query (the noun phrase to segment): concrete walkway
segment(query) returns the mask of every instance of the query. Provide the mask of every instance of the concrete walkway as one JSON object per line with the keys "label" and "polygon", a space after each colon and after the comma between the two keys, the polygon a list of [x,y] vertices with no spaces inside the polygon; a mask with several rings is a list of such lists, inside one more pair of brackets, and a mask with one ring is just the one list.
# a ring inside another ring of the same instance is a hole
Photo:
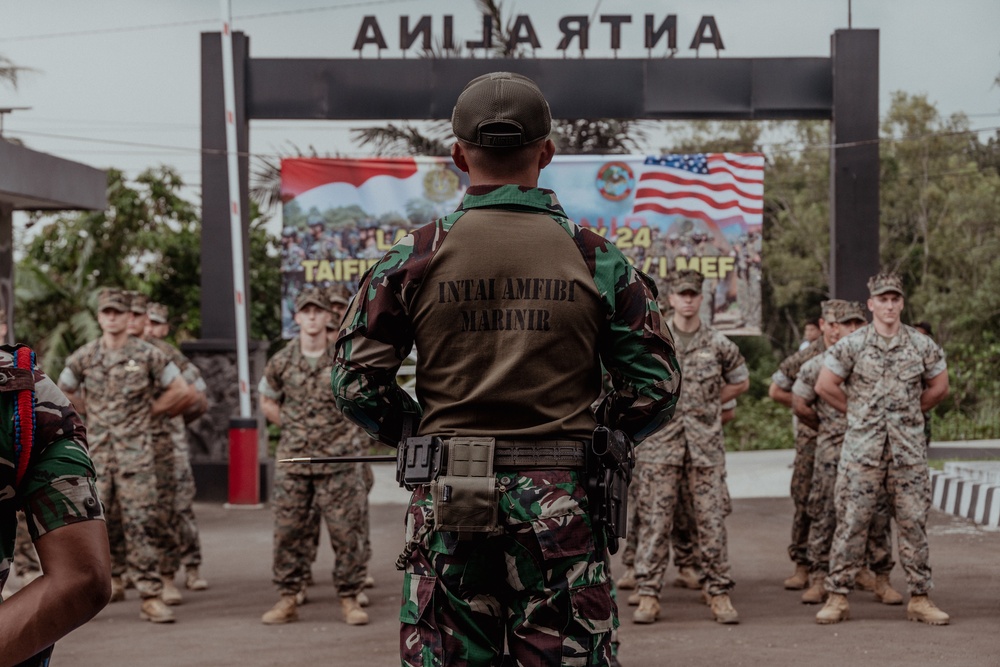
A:
{"label": "concrete walkway", "polygon": [[[739,626],[716,625],[695,591],[665,588],[662,621],[645,626],[631,624],[631,608],[622,605],[621,662],[626,667],[676,664],[717,667],[723,665],[891,667],[897,665],[1000,666],[996,631],[1000,617],[1000,578],[996,574],[1000,532],[984,530],[971,521],[932,511],[928,528],[935,584],[934,600],[953,617],[952,626],[936,628],[905,621],[905,608],[877,604],[867,592],[851,595],[851,621],[833,626],[815,625],[816,607],[800,604],[800,592],[783,590],[781,583],[793,570],[786,554],[792,511],[788,490],[792,454],[789,450],[734,453],[728,459],[734,513],[727,519],[730,558],[737,586],[731,597],[742,618]],[[226,510],[221,504],[197,503],[205,561],[202,569],[212,588],[200,593],[185,592],[186,602],[176,609],[177,623],[162,627],[139,621],[136,591],[129,591],[127,601],[114,604],[58,644],[52,666],[99,667],[140,664],[149,667],[204,665],[215,667],[262,667],[309,664],[379,667],[398,665],[398,618],[401,576],[392,565],[402,545],[404,505],[408,495],[396,487],[390,465],[377,465],[372,512],[373,573],[378,585],[369,591],[371,624],[355,628],[343,624],[330,576],[334,560],[325,537],[314,570],[317,585],[309,589],[310,602],[299,609],[300,621],[286,626],[263,626],[258,619],[277,599],[271,580],[272,517],[269,510]],[[906,592],[904,575],[898,565],[891,578],[898,591]],[[620,564],[615,556],[612,571],[621,573]]]}

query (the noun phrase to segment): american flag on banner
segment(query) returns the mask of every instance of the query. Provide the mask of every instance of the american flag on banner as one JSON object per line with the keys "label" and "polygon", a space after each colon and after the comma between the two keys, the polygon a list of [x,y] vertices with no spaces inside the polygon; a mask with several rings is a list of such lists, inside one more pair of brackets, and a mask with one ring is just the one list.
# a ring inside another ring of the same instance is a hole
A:
{"label": "american flag on banner", "polygon": [[764,158],[761,154],[709,153],[705,154],[674,154],[647,158],[638,180],[633,207],[633,213],[647,212],[688,217],[716,223],[732,222],[739,218],[746,227],[760,227],[762,222]]}

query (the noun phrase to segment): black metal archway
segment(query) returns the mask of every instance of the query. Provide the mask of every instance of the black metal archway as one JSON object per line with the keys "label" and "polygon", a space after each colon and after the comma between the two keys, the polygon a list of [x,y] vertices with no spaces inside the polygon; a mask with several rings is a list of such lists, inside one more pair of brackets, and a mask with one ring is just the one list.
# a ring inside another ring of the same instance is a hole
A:
{"label": "black metal archway", "polygon": [[[249,58],[249,37],[236,31],[233,35],[238,163],[244,235],[248,226],[248,157],[250,119],[344,120],[447,119],[464,83],[487,71],[508,70],[531,76],[545,93],[555,118],[727,119],[731,120],[820,119],[831,120],[831,292],[838,298],[862,300],[867,296],[866,279],[878,269],[879,224],[878,85],[879,39],[878,30],[837,30],[832,36],[829,58],[510,59],[431,59],[393,60]],[[202,185],[203,207],[201,275],[202,340],[197,346],[204,352],[233,353],[236,347],[222,61],[221,33],[202,33]]]}

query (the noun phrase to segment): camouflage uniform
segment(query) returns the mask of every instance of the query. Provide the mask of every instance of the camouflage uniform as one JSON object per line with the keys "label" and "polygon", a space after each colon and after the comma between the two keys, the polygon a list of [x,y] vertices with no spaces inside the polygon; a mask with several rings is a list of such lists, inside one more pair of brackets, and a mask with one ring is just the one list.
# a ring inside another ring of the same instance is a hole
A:
{"label": "camouflage uniform", "polygon": [[[799,565],[810,566],[807,553],[810,523],[808,504],[814,465],[817,433],[811,428],[796,420],[795,431],[795,453],[790,491],[794,506],[794,511],[790,543],[788,553],[791,560]],[[784,391],[791,391],[801,366],[810,359],[824,353],[826,349],[824,340],[821,336],[808,346],[786,358],[772,376],[772,381]]]}
{"label": "camouflage uniform", "polygon": [[[344,320],[333,383],[340,408],[374,437],[392,445],[399,442],[404,410],[421,416],[419,435],[482,436],[509,439],[530,451],[539,440],[590,441],[596,420],[640,440],[669,420],[681,381],[671,343],[648,286],[612,243],[568,220],[552,191],[510,185],[469,187],[458,211],[402,238],[365,279]],[[435,530],[429,486],[417,486],[408,509],[400,650],[404,665],[495,665],[505,644],[518,664],[606,665],[610,660],[610,637],[617,620],[606,563],[605,535],[593,530],[582,470],[517,467],[493,471],[500,494],[496,535]],[[418,404],[397,387],[394,374],[416,343]],[[602,389],[602,361],[614,387],[595,415],[591,408]]]}
{"label": "camouflage uniform", "polygon": [[899,555],[911,595],[925,595],[932,587],[925,524],[931,501],[931,493],[923,415],[920,410],[920,398],[926,381],[946,371],[944,352],[934,341],[906,325],[901,325],[897,334],[887,341],[870,324],[840,341],[827,352],[824,363],[838,377],[845,378],[844,391],[848,398],[847,426],[836,487],[837,526],[830,555],[830,573],[825,582],[828,591],[845,595],[851,590],[863,556],[866,532],[875,512],[882,487],[887,491],[897,524]]}
{"label": "camouflage uniform", "polygon": [[87,426],[100,496],[105,503],[113,558],[124,551],[130,576],[142,598],[158,597],[162,588],[158,573],[160,526],[150,408],[155,394],[166,388],[181,372],[161,351],[143,341],[130,335],[121,349],[107,350],[101,339],[88,343],[70,355],[59,378],[59,386],[75,392],[81,389],[86,406]]}
{"label": "camouflage uniform", "polygon": [[[86,432],[79,417],[66,397],[39,369],[34,371],[34,436],[30,457],[19,483],[16,472],[21,462],[22,444],[19,440],[19,429],[25,428],[15,421],[15,399],[21,392],[8,390],[18,387],[16,382],[0,383],[0,418],[6,426],[0,430],[0,489],[5,489],[0,495],[0,594],[8,577],[14,553],[17,510],[24,509],[31,541],[63,526],[86,520],[104,520],[96,488],[94,468],[89,458]],[[5,375],[12,373],[13,360],[12,347],[0,348],[0,368]]]}
{"label": "camouflage uniform", "polygon": [[[730,572],[724,519],[731,512],[731,503],[726,483],[725,454],[721,420],[720,391],[724,384],[739,384],[748,379],[749,373],[737,345],[703,322],[679,355],[684,383],[674,419],[662,430],[637,449],[639,535],[635,569],[639,594],[658,597],[669,554],[669,540],[682,480],[686,478],[692,499],[695,529],[708,593],[712,596],[726,594],[734,585]],[[676,341],[677,336],[670,322],[671,333]]]}
{"label": "camouflage uniform", "polygon": [[[303,588],[305,577],[311,566],[309,519],[313,504],[317,506],[325,519],[336,560],[333,576],[340,597],[354,597],[363,590],[365,574],[363,535],[359,529],[366,493],[358,464],[328,464],[312,465],[300,463],[276,466],[272,503],[275,519],[273,575],[281,596],[294,595]],[[269,360],[259,386],[260,394],[280,403],[281,435],[276,454],[277,458],[353,455],[357,444],[350,437],[356,429],[339,414],[328,383],[334,360],[327,351],[313,364],[302,354],[299,339],[295,338]]]}
{"label": "camouflage uniform", "polygon": [[[161,520],[164,525],[160,571],[167,576],[176,572],[182,562],[188,566],[200,565],[201,560],[199,536],[193,509],[195,489],[189,454],[184,417],[180,415],[172,417],[165,415],[160,418],[156,434],[157,443],[158,485],[161,492],[162,511]],[[199,369],[176,348],[163,340],[154,338],[147,341],[168,356],[180,370],[185,381],[201,393],[207,389]],[[163,475],[169,475],[169,479],[160,481],[161,469]]]}
{"label": "camouflage uniform", "polygon": [[[823,365],[824,356],[817,356],[806,362],[800,370],[792,391],[814,407],[819,421],[814,469],[807,509],[810,519],[808,554],[812,576],[829,573],[829,553],[837,523],[837,516],[834,492],[844,436],[847,429],[847,416],[819,397],[815,391],[815,385]],[[883,490],[867,534],[866,561],[875,574],[888,574],[893,569],[891,538],[891,517],[886,495]]]}

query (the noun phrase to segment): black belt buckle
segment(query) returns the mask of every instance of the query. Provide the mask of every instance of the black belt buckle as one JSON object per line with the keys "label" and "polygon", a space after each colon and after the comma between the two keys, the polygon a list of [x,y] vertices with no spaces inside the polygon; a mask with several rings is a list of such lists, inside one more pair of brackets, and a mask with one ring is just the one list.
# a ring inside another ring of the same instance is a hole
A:
{"label": "black belt buckle", "polygon": [[423,484],[427,484],[436,479],[442,468],[444,444],[440,436],[420,436],[407,438],[401,451],[401,480],[403,484],[409,487]]}

